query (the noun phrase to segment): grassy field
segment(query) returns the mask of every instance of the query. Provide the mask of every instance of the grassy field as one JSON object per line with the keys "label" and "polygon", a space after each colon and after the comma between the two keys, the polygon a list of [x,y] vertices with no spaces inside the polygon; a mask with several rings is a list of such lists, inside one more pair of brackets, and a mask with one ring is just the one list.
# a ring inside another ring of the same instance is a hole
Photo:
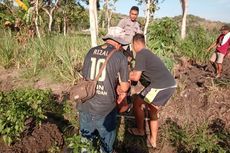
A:
{"label": "grassy field", "polygon": [[25,76],[28,77],[35,76],[44,74],[49,75],[55,80],[68,81],[73,81],[78,78],[78,71],[80,71],[84,58],[87,52],[90,47],[90,37],[87,35],[76,34],[76,36],[69,36],[57,35],[49,36],[45,37],[40,40],[36,38],[32,39],[25,38],[25,42],[18,42],[18,37],[14,36],[8,31],[3,31],[2,34],[0,46],[0,65],[6,68],[26,69]]}

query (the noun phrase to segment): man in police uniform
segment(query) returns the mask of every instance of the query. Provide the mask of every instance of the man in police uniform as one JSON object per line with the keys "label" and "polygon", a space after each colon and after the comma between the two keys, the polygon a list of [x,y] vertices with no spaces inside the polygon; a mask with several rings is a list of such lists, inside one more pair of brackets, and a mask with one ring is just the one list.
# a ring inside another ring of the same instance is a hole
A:
{"label": "man in police uniform", "polygon": [[132,6],[129,13],[129,18],[125,18],[119,21],[118,26],[122,28],[123,30],[124,28],[125,36],[125,40],[130,43],[132,42],[132,40],[133,36],[137,33],[143,33],[140,27],[140,25],[137,21],[137,19],[139,12],[139,8],[136,6]]}
{"label": "man in police uniform", "polygon": [[[100,145],[101,152],[106,153],[111,153],[113,150],[113,145],[116,135],[116,116],[117,112],[116,107],[116,90],[118,83],[117,79],[119,73],[120,77],[120,82],[118,90],[119,99],[121,99],[120,96],[124,98],[127,91],[129,87],[128,78],[128,63],[127,59],[123,54],[121,50],[122,46],[128,44],[123,38],[124,34],[123,30],[119,27],[111,27],[108,32],[108,33],[103,39],[105,42],[105,44],[91,48],[87,54],[84,61],[83,70],[83,75],[85,79],[93,80],[99,71],[100,68],[105,61],[108,55],[115,49],[117,50],[111,57],[108,62],[99,79],[96,89],[96,95],[91,99],[79,105],[78,109],[80,113],[80,130],[83,141],[94,141],[98,132],[101,142],[101,147]],[[83,148],[82,152],[87,153]]]}
{"label": "man in police uniform", "polygon": [[[139,8],[136,6],[132,6],[129,13],[129,17],[122,19],[117,25],[123,29],[124,29],[125,36],[124,39],[131,44],[132,40],[134,35],[138,33],[143,33],[141,29],[140,25],[137,20],[139,12]],[[134,67],[135,61],[134,56],[135,58],[135,52],[131,51],[132,48],[131,45],[129,46],[123,46],[124,50],[123,52],[124,54],[128,59],[130,69],[132,69]],[[128,98],[130,100],[126,101],[126,100],[120,105],[118,105],[118,107],[120,110],[120,112],[124,112],[128,110],[130,106],[132,106],[133,105],[128,105],[128,101],[130,101],[131,101],[131,97],[129,95]],[[134,92],[136,89],[136,87],[132,87],[131,91],[130,89],[130,94]],[[136,83],[133,82],[134,86]]]}

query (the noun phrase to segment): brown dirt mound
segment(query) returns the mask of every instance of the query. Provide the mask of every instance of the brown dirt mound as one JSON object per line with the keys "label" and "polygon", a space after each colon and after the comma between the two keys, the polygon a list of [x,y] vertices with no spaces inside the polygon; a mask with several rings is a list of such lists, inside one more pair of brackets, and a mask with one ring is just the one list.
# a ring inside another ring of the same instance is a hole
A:
{"label": "brown dirt mound", "polygon": [[[214,69],[209,65],[201,65],[183,60],[182,61],[175,71],[176,72],[175,77],[178,78],[178,87],[177,92],[175,95],[162,111],[161,116],[164,122],[168,118],[172,119],[181,125],[188,123],[188,124],[195,123],[198,125],[201,123],[212,121],[217,119],[221,119],[224,123],[226,127],[230,127],[230,105],[229,101],[230,97],[230,59],[226,58],[223,64],[224,70],[222,79],[215,79]],[[225,86],[220,86],[215,82],[227,82]]]}
{"label": "brown dirt mound", "polygon": [[17,142],[11,146],[9,147],[5,145],[2,141],[0,141],[1,143],[0,151],[6,153],[35,153],[44,152],[48,151],[51,147],[56,146],[63,146],[64,142],[62,133],[60,131],[56,125],[54,124],[48,123],[44,123],[46,124],[43,124],[39,127],[35,127],[31,135],[28,135],[22,138],[22,140]]}

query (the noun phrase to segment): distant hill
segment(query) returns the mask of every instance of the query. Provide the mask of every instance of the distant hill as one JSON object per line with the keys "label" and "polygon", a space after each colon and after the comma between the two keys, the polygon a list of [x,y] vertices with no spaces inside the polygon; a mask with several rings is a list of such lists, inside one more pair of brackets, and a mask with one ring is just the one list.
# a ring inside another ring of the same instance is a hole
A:
{"label": "distant hill", "polygon": [[[206,18],[201,18],[201,17],[189,14],[187,17],[187,26],[190,28],[200,26],[204,27],[208,30],[213,30],[215,31],[220,29],[222,25],[226,24],[230,25],[229,23],[226,23],[218,21],[213,21],[205,19]],[[118,24],[119,20],[123,18],[128,17],[128,15],[126,15],[118,13],[114,13],[113,16],[113,20],[112,18],[111,24],[112,26],[116,26]],[[173,18],[177,22],[180,27],[181,25],[182,17],[180,14],[179,16],[171,17],[169,18]],[[139,17],[138,20],[141,24],[143,28],[145,23],[145,18],[143,17]],[[152,21],[156,20],[160,20],[163,18],[157,18]]]}
{"label": "distant hill", "polygon": [[[192,15],[188,15],[187,18],[187,26],[190,27],[195,27],[200,26],[204,27],[208,30],[219,30],[221,27],[222,26],[225,24],[228,24],[223,22],[218,21],[214,21],[208,20],[204,18],[202,18],[198,16]],[[179,26],[182,24],[180,24],[182,20],[182,16],[181,15],[179,16],[172,17],[178,22]]]}

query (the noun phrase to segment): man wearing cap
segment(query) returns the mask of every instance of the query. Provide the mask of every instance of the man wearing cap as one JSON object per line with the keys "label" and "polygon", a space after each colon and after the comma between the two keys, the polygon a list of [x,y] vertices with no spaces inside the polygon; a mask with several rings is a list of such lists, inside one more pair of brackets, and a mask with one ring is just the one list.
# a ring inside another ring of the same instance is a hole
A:
{"label": "man wearing cap", "polygon": [[217,39],[207,50],[208,51],[209,51],[214,48],[216,48],[216,50],[212,55],[210,59],[211,64],[213,65],[215,69],[217,74],[216,78],[220,78],[222,73],[222,69],[223,69],[222,65],[224,58],[228,53],[228,49],[230,45],[230,27],[227,25],[225,25],[220,28],[221,33]]}
{"label": "man wearing cap", "polygon": [[[108,61],[108,62],[99,79],[98,84],[96,88],[96,95],[91,99],[81,104],[80,103],[78,107],[80,114],[80,131],[83,141],[94,141],[97,135],[99,136],[101,142],[100,151],[104,153],[111,153],[113,150],[113,145],[116,135],[116,117],[117,113],[116,106],[116,87],[120,99],[124,98],[129,87],[128,78],[128,62],[126,58],[121,51],[122,46],[128,44],[123,38],[123,30],[119,27],[111,27],[108,32],[108,34],[102,39],[106,42],[102,45],[97,46],[90,49],[85,58],[83,68],[83,77],[89,80],[93,80],[99,71],[101,65],[105,62],[106,58],[114,49],[116,50]],[[117,82],[118,74],[120,74],[120,81],[119,86]],[[82,152],[87,153],[86,152],[83,148]]]}

